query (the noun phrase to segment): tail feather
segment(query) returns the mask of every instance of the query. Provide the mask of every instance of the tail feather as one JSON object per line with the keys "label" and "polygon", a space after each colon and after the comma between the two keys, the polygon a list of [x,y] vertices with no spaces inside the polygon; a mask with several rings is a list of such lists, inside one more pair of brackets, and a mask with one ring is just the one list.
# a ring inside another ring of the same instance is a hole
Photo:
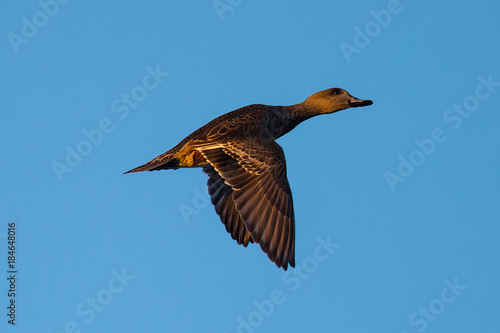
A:
{"label": "tail feather", "polygon": [[155,158],[147,163],[126,172],[123,174],[132,173],[146,171],[160,170],[165,169],[177,169],[180,167],[180,163],[179,159],[175,158],[167,158],[169,159],[161,158]]}

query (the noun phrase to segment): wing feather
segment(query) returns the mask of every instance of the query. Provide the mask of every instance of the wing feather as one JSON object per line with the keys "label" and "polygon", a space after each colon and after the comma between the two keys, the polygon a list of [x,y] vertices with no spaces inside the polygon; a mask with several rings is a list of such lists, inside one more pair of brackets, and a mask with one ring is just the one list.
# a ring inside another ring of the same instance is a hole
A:
{"label": "wing feather", "polygon": [[258,243],[271,260],[279,267],[287,269],[288,265],[294,266],[294,246],[295,231],[293,205],[291,192],[286,175],[286,163],[282,148],[273,141],[264,141],[257,138],[247,138],[232,141],[222,146],[199,149],[210,165],[204,167],[204,171],[209,175],[209,192],[216,211],[225,225],[226,229],[237,242],[246,246],[251,241]]}

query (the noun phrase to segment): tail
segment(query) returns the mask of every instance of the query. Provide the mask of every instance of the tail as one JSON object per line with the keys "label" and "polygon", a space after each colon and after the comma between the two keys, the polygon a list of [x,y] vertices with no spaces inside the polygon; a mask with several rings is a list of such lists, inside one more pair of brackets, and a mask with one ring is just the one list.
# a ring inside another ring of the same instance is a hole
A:
{"label": "tail", "polygon": [[162,154],[154,159],[138,167],[128,171],[123,174],[132,173],[146,171],[160,170],[165,169],[177,169],[180,167],[180,163],[179,159],[171,157],[164,157]]}

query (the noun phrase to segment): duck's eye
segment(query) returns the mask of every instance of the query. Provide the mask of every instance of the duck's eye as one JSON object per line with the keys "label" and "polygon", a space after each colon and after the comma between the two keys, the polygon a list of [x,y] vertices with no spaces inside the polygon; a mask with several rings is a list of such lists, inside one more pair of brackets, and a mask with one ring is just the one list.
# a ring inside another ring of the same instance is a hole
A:
{"label": "duck's eye", "polygon": [[331,92],[332,95],[336,95],[340,94],[341,90],[340,92],[340,89],[336,88],[333,88]]}

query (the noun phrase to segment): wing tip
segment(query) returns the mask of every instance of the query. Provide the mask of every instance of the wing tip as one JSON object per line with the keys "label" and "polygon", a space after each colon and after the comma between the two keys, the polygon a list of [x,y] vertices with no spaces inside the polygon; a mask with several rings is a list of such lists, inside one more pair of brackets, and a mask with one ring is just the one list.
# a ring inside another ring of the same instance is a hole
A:
{"label": "wing tip", "polygon": [[283,268],[285,272],[286,271],[288,270],[288,266],[295,268],[295,263],[294,259],[292,259],[288,261],[283,263],[280,263],[276,261],[275,263],[278,268]]}

